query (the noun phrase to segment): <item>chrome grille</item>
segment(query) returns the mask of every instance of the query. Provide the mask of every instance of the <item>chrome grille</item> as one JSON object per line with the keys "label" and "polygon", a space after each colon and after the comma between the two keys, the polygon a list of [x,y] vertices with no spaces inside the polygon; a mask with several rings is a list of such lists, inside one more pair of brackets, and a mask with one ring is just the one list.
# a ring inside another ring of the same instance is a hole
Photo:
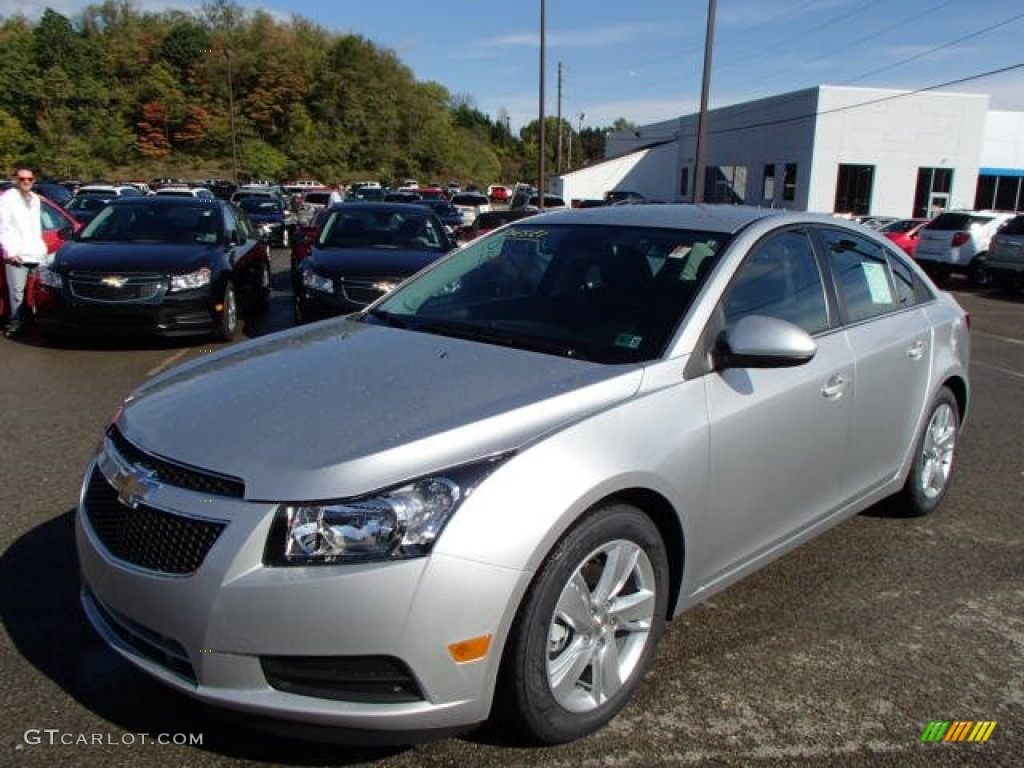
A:
{"label": "chrome grille", "polygon": [[72,273],[68,279],[72,294],[77,298],[91,301],[109,303],[134,302],[148,302],[160,300],[166,292],[167,282],[162,275],[142,275],[126,276]]}
{"label": "chrome grille", "polygon": [[223,522],[197,519],[160,510],[143,503],[130,507],[120,502],[117,492],[97,467],[93,469],[87,488],[82,509],[86,522],[106,549],[119,560],[155,572],[178,575],[189,575],[198,570],[210,549],[226,526]]}
{"label": "chrome grille", "polygon": [[236,498],[244,498],[244,482],[240,479],[190,467],[174,463],[143,451],[127,440],[115,424],[107,429],[107,435],[120,455],[130,463],[140,466],[154,473],[156,480],[162,483],[206,494]]}
{"label": "chrome grille", "polygon": [[342,291],[345,298],[350,302],[362,304],[369,304],[375,301],[387,292],[377,288],[375,282],[342,280],[340,281]]}

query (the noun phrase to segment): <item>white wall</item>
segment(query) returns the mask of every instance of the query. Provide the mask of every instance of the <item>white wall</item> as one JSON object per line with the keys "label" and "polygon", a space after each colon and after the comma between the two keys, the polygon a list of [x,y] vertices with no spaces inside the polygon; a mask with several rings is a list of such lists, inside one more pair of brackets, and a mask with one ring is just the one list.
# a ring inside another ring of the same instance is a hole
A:
{"label": "white wall", "polygon": [[979,166],[986,168],[1024,170],[1024,113],[992,111],[987,114],[984,135],[984,141]]}
{"label": "white wall", "polygon": [[908,217],[912,214],[919,167],[953,168],[953,183],[950,208],[973,208],[988,102],[988,96],[979,94],[907,93],[893,90],[823,86],[820,90],[819,114],[814,151],[814,171],[808,205],[810,210],[833,211],[838,167],[842,164],[869,165],[875,168],[873,194],[870,210],[872,214]]}
{"label": "white wall", "polygon": [[[912,215],[919,168],[948,168],[954,171],[950,207],[971,208],[974,203],[979,167],[1024,169],[1024,113],[988,112],[989,97],[983,94],[924,93],[838,86],[822,86],[713,110],[709,113],[707,167],[744,166],[747,170],[746,204],[829,212],[834,208],[839,165],[868,165],[875,168],[870,212],[879,215],[908,216]],[[624,155],[569,174],[562,180],[565,199],[600,197],[611,188],[633,189],[652,198],[668,201],[692,200],[698,116],[690,115],[610,136],[605,152]],[[787,163],[798,164],[797,193],[793,202],[782,201],[784,168]],[[775,195],[773,200],[763,200],[763,169],[768,164],[775,166]],[[679,194],[680,171],[689,168],[689,196]],[[653,148],[649,145],[660,140],[669,144]]]}

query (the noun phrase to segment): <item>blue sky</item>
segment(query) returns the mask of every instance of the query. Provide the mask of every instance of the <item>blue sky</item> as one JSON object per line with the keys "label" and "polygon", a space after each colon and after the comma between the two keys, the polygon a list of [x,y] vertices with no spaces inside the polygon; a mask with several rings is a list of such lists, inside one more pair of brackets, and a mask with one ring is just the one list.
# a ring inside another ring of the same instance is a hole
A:
{"label": "blue sky", "polygon": [[[782,0],[718,0],[710,104],[711,108],[822,84],[909,89],[926,88],[959,81],[945,90],[990,93],[992,109],[1024,111],[1024,3],[1017,0]],[[575,126],[607,127],[619,116],[640,125],[694,112],[699,106],[708,0],[546,0],[546,114],[558,114],[558,67],[562,69],[561,114]],[[495,119],[507,112],[514,130],[538,116],[540,0],[235,0],[245,9],[267,11],[284,21],[296,13],[335,33],[356,33],[395,53],[420,81],[435,80]],[[21,13],[36,19],[46,5],[71,17],[88,4],[82,0],[0,0],[0,16]],[[139,9],[199,9],[199,0],[135,0]],[[978,77],[1007,67],[1004,73]]]}

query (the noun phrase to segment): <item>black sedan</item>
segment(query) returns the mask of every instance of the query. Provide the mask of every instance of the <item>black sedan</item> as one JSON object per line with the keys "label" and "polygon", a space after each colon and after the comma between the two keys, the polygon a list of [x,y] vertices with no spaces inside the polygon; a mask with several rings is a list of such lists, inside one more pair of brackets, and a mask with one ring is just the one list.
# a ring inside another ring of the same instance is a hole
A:
{"label": "black sedan", "polygon": [[308,255],[299,262],[296,279],[295,316],[300,323],[359,311],[391,290],[403,280],[439,258],[457,245],[430,208],[418,204],[395,203],[347,202],[331,208]]}
{"label": "black sedan", "polygon": [[253,224],[261,233],[267,237],[272,245],[284,248],[290,247],[292,238],[297,224],[297,217],[287,204],[277,197],[268,195],[244,197],[237,200],[237,205],[246,213]]}
{"label": "black sedan", "polygon": [[243,212],[223,200],[153,196],[120,198],[110,201],[80,233],[58,251],[52,263],[38,272],[40,286],[36,294],[36,316],[39,327],[48,336],[84,334],[115,335],[213,335],[224,341],[234,338],[239,328],[241,307],[259,312],[269,305],[271,272],[268,247]]}

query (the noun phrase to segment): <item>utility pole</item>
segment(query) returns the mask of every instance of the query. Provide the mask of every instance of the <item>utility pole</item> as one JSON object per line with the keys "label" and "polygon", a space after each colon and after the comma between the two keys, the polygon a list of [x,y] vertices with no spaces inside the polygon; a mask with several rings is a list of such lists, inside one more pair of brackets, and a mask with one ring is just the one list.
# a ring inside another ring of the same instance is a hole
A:
{"label": "utility pole", "polygon": [[558,131],[556,148],[556,167],[559,174],[563,171],[563,158],[562,149],[563,139],[562,110],[563,89],[562,62],[558,62],[557,111],[557,116],[556,123],[558,127]]}
{"label": "utility pole", "polygon": [[545,131],[545,76],[546,40],[546,0],[541,0],[540,13],[540,67],[539,90],[539,151],[538,174],[538,200],[540,209],[544,210],[544,195],[546,190],[545,173],[546,138]]}
{"label": "utility pole", "polygon": [[232,53],[230,49],[225,49],[224,53],[227,65],[227,79],[229,103],[229,111],[232,153],[233,171],[233,177],[232,181],[236,186],[239,182],[238,167],[237,141],[236,136],[235,113],[233,94],[233,86],[231,64],[231,59]]}
{"label": "utility pole", "polygon": [[693,196],[693,203],[703,203],[705,192],[708,95],[709,97],[716,5],[716,0],[709,0],[701,97],[696,145]]}

